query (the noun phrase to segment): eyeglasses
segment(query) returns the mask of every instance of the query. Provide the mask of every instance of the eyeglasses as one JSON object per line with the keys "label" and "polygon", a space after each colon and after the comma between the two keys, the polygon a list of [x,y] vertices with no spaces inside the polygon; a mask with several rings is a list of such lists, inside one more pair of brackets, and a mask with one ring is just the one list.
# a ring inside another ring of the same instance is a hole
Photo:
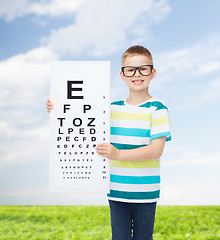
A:
{"label": "eyeglasses", "polygon": [[129,66],[121,67],[121,71],[122,71],[125,77],[130,77],[134,76],[137,70],[138,70],[140,74],[144,76],[148,76],[151,75],[153,67],[153,65],[141,65],[143,66],[135,67],[133,66]]}

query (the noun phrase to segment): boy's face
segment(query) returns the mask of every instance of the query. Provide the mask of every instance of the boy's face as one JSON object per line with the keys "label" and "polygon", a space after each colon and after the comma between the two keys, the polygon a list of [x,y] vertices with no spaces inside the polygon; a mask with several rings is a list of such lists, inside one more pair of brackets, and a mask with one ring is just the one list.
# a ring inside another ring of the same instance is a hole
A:
{"label": "boy's face", "polygon": [[[124,76],[123,72],[121,70],[120,75],[123,80],[124,80],[128,87],[130,91],[144,91],[149,87],[150,81],[154,78],[156,74],[156,70],[154,69],[152,69],[152,73],[150,75],[146,76],[143,76],[137,69],[134,75],[130,77]],[[135,67],[139,67],[145,65],[152,65],[152,61],[147,56],[139,55],[136,55],[132,56],[127,56],[122,63],[122,67],[131,66]],[[143,69],[145,72],[145,67]],[[148,74],[143,74],[146,75]]]}

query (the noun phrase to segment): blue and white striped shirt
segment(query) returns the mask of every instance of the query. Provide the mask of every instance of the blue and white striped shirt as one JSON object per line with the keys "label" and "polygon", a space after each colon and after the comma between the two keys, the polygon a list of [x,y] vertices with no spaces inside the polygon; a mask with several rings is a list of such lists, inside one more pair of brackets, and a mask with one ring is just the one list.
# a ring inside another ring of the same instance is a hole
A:
{"label": "blue and white striped shirt", "polygon": [[[117,149],[133,149],[149,145],[152,140],[157,138],[166,136],[166,141],[172,140],[171,139],[169,120],[167,107],[159,100],[155,98],[151,98],[151,99],[139,105],[129,105],[125,100],[113,102],[111,105],[111,142]],[[110,192],[108,195],[108,199],[117,201],[141,203],[150,202],[154,202],[158,200],[160,195],[160,159],[147,159],[143,161],[120,161],[112,159],[110,161]]]}

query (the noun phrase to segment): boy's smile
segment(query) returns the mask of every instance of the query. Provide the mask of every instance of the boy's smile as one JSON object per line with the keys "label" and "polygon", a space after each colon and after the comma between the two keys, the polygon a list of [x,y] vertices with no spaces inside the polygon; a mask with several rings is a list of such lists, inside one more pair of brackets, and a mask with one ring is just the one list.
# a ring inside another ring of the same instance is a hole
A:
{"label": "boy's smile", "polygon": [[135,84],[133,85],[140,86],[144,81],[145,80],[140,80],[136,79],[138,80],[133,80],[131,81]]}

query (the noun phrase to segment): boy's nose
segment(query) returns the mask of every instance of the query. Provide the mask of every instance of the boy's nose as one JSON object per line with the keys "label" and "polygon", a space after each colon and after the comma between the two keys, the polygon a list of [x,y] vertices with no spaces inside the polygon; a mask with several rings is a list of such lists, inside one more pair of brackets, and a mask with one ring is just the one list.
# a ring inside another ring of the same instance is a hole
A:
{"label": "boy's nose", "polygon": [[136,69],[135,76],[136,77],[141,75],[138,69]]}

